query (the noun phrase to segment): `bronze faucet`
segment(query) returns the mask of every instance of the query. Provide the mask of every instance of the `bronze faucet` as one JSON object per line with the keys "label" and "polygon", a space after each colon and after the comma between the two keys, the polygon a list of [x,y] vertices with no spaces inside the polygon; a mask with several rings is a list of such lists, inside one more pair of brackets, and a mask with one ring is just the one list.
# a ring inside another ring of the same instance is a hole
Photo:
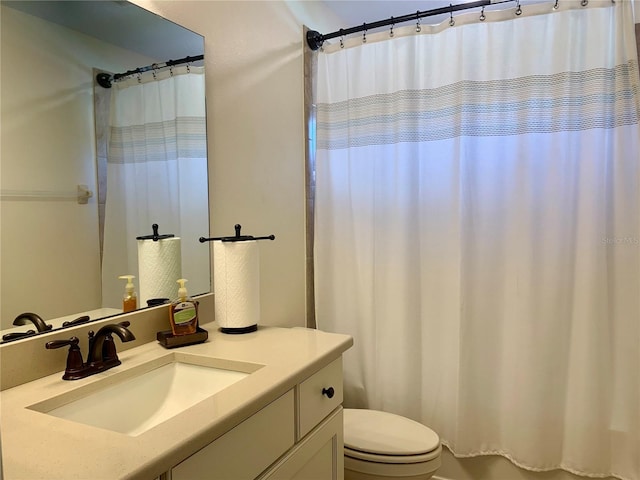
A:
{"label": "bronze faucet", "polygon": [[68,340],[60,340],[48,342],[44,345],[48,349],[54,349],[70,345],[65,372],[62,378],[66,380],[78,380],[109,369],[121,364],[117,356],[115,343],[111,334],[115,334],[124,342],[135,340],[133,333],[128,328],[131,322],[125,321],[118,324],[108,324],[99,329],[97,333],[89,331],[89,351],[86,364],[83,360],[77,337],[72,337]]}
{"label": "bronze faucet", "polygon": [[12,325],[26,325],[28,321],[32,322],[36,327],[38,332],[48,331],[52,329],[52,325],[46,324],[42,318],[38,315],[30,312],[22,313],[15,318]]}
{"label": "bronze faucet", "polygon": [[104,370],[120,364],[121,363],[117,356],[112,334],[118,335],[122,342],[128,342],[136,339],[133,333],[127,328],[130,324],[129,320],[116,324],[108,324],[99,329],[97,333],[93,336],[93,332],[89,332],[89,350],[87,364],[98,366],[102,365],[101,369]]}

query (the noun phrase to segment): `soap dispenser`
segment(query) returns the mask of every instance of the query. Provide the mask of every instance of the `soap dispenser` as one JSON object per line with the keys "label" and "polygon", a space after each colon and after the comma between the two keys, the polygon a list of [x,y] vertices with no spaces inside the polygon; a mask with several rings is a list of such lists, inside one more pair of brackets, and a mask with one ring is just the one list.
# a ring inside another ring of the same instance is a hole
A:
{"label": "soap dispenser", "polygon": [[123,312],[125,313],[133,311],[137,309],[137,296],[134,285],[132,281],[135,277],[132,275],[124,275],[119,277],[119,279],[126,279],[127,283],[125,289],[125,293],[123,299]]}
{"label": "soap dispenser", "polygon": [[178,290],[178,299],[171,303],[169,310],[170,322],[172,331],[175,336],[192,334],[196,333],[198,326],[198,302],[189,297],[185,287],[186,279],[180,279],[176,282],[181,286]]}

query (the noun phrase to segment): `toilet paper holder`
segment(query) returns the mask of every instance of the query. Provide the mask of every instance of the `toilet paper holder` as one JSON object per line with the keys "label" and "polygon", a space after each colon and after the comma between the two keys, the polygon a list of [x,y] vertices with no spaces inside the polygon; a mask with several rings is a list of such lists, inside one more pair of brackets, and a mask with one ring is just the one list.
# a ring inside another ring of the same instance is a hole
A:
{"label": "toilet paper holder", "polygon": [[241,235],[241,225],[239,224],[234,225],[235,231],[235,236],[231,237],[218,237],[210,238],[200,237],[199,239],[200,243],[211,241],[234,242],[244,241],[263,240],[275,240],[275,235],[271,235],[259,237],[255,237],[250,235]]}

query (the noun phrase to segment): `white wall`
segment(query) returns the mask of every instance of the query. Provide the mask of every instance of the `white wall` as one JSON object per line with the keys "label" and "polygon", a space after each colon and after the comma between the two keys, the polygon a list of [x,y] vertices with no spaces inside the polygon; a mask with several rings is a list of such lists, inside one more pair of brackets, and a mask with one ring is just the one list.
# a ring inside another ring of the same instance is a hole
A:
{"label": "white wall", "polygon": [[[149,59],[4,6],[1,10],[1,130],[0,149],[2,190],[49,191],[73,192],[78,184],[87,184],[92,191],[96,192],[96,173],[93,104],[93,67],[122,72],[124,66],[148,64]],[[1,329],[9,326],[17,314],[31,310],[46,319],[100,307],[101,300],[97,202],[94,196],[86,206],[73,201],[55,201],[13,200],[1,202],[0,256],[2,261],[1,276]]]}
{"label": "white wall", "polygon": [[[304,325],[304,165],[302,24],[321,32],[333,31],[344,23],[324,10],[320,2],[306,1],[191,1],[133,0],[138,4],[205,36],[205,58],[207,81],[211,222],[213,235],[231,234],[234,223],[241,223],[249,234],[275,233],[277,240],[261,245],[262,323],[287,326]],[[458,460],[446,451],[441,478],[460,480],[501,480],[505,479],[538,480],[566,480],[578,478],[565,472],[535,473],[519,469],[500,456]]]}
{"label": "white wall", "polygon": [[232,235],[235,223],[241,224],[243,233],[255,235],[275,234],[276,241],[261,241],[261,324],[283,326],[305,325],[305,255],[303,81],[303,24],[308,23],[311,28],[330,31],[337,23],[319,2],[247,1],[188,1],[134,0],[138,4],[204,36],[207,104],[210,205],[212,235]]}

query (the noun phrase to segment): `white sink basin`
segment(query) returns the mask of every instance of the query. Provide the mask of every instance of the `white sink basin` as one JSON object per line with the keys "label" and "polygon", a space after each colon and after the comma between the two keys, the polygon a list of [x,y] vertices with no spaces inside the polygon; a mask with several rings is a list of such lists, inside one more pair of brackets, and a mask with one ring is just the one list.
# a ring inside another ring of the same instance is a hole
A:
{"label": "white sink basin", "polygon": [[87,385],[87,392],[83,396],[82,388],[31,406],[29,408],[61,418],[93,426],[134,436],[138,435],[163,422],[248,376],[262,366],[237,362],[185,355],[173,354],[162,359],[160,365],[154,364],[137,367],[134,376],[128,375],[121,381],[109,381],[109,385],[100,385],[111,378],[106,378],[92,385]]}

